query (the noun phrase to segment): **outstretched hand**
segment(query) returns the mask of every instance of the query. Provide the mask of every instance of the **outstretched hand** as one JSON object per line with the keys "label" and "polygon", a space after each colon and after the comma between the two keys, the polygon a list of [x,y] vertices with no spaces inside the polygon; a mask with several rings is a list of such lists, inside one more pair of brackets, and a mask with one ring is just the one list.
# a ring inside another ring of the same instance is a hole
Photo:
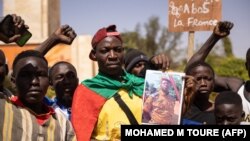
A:
{"label": "outstretched hand", "polygon": [[170,61],[168,57],[164,54],[162,54],[164,53],[153,56],[150,60],[150,62],[154,67],[155,68],[159,70],[162,69],[160,70],[165,71],[169,68],[170,64]]}
{"label": "outstretched hand", "polygon": [[73,41],[77,35],[73,29],[74,28],[72,28],[68,25],[63,25],[57,29],[53,34],[53,36],[55,36],[58,42],[61,43],[67,44],[70,45]]}
{"label": "outstretched hand", "polygon": [[221,38],[228,36],[230,34],[230,30],[233,28],[234,24],[228,21],[224,21],[222,22],[218,22],[214,29],[213,33]]}
{"label": "outstretched hand", "polygon": [[55,32],[50,35],[42,44],[35,48],[35,50],[36,50],[40,52],[44,55],[52,48],[56,46],[57,44],[62,43],[70,45],[73,41],[77,35],[76,34],[74,30],[68,25],[63,25],[61,26],[55,30]]}
{"label": "outstretched hand", "polygon": [[14,35],[10,37],[8,37],[4,35],[2,34],[4,33],[0,33],[0,40],[1,40],[5,43],[11,43],[16,41],[21,37],[20,32],[21,28],[23,28],[23,27],[27,29],[29,29],[29,26],[27,25],[25,25],[25,23],[23,19],[21,18],[22,17],[15,14],[11,14],[11,16],[12,16],[15,29],[14,32],[13,30]]}

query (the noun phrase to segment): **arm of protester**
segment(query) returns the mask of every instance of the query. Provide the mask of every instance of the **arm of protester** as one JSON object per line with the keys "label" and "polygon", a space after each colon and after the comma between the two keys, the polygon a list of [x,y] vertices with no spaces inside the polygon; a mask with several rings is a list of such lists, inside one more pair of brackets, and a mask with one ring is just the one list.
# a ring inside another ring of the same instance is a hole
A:
{"label": "arm of protester", "polygon": [[72,28],[68,25],[63,25],[61,26],[51,35],[39,46],[34,49],[40,52],[44,55],[48,52],[51,48],[60,43],[62,43],[70,45],[73,41],[77,35],[73,29],[74,28]]}
{"label": "arm of protester", "polygon": [[13,19],[14,27],[16,29],[12,29],[14,30],[13,36],[9,37],[5,36],[0,30],[0,40],[4,42],[5,43],[11,43],[17,41],[21,36],[19,32],[18,32],[23,26],[27,29],[29,29],[29,26],[27,25],[25,25],[25,23],[23,19],[21,18],[22,17],[15,14],[11,14],[11,15]]}
{"label": "arm of protester", "polygon": [[164,55],[166,54],[161,53],[161,54],[156,55],[150,58],[149,63],[149,68],[155,70],[160,70],[164,71],[168,69],[170,65],[170,62],[168,56]]}
{"label": "arm of protester", "polygon": [[191,57],[186,66],[186,68],[195,62],[203,60],[204,62],[209,53],[212,49],[219,39],[223,38],[229,35],[230,34],[230,30],[232,29],[234,24],[228,21],[223,21],[225,22],[218,22],[213,31],[213,32],[208,39],[198,51]]}
{"label": "arm of protester", "polygon": [[237,92],[244,82],[244,80],[236,77],[227,77],[219,76],[215,76],[215,84],[214,91],[217,92],[223,91],[230,90],[234,92]]}
{"label": "arm of protester", "polygon": [[[217,42],[218,40],[227,36],[230,34],[230,30],[233,28],[234,24],[228,21],[223,21],[225,22],[218,22],[214,29],[213,33],[211,35],[202,47],[191,57],[186,66],[186,68],[187,68],[194,63],[198,61],[205,61],[205,60],[209,53]],[[236,92],[242,84],[244,81],[241,79],[234,77],[226,77],[216,76],[215,74],[215,91],[231,90]]]}
{"label": "arm of protester", "polygon": [[183,115],[187,112],[194,100],[195,95],[196,91],[196,88],[197,82],[193,76],[187,75],[183,77],[185,79],[184,94],[184,99],[182,107],[182,115]]}

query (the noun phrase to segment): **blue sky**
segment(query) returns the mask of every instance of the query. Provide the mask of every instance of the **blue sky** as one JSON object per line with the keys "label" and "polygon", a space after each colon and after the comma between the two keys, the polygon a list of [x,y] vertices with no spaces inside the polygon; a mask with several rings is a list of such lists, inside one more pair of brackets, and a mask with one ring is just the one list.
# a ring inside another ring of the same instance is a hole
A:
{"label": "blue sky", "polygon": [[[112,24],[116,24],[118,29],[120,32],[129,31],[133,31],[136,25],[136,24],[140,23],[142,25],[148,21],[150,17],[155,16],[159,17],[160,23],[161,25],[166,26],[168,25],[168,0],[71,0],[61,0],[61,24],[69,24],[74,28],[78,35],[86,35],[84,34],[92,35],[100,28]],[[250,7],[249,9],[250,1],[248,0],[222,0],[222,20],[230,21],[234,23],[234,27],[231,32],[230,37],[232,41],[233,47],[233,51],[236,56],[241,58],[245,58],[245,54],[247,50],[250,46],[249,36],[250,32]],[[200,44],[206,41],[206,40],[212,32],[206,31],[196,31],[195,34],[195,44]],[[188,32],[183,32],[182,46],[187,46]]]}

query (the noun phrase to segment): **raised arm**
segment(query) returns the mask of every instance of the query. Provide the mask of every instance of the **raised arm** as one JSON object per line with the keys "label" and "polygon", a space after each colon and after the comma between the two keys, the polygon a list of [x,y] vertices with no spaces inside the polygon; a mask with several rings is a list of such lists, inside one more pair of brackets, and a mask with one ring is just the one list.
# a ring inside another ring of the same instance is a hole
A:
{"label": "raised arm", "polygon": [[[191,57],[186,66],[187,69],[191,64],[192,64],[199,61],[205,61],[206,58],[214,46],[220,39],[225,37],[229,35],[230,33],[230,31],[233,27],[233,23],[226,21],[222,22],[218,22],[218,23],[215,27],[213,32],[211,35],[201,48]],[[234,77],[228,77],[216,76],[215,74],[215,86],[214,91],[219,92],[219,91],[230,90],[237,92],[239,88],[244,82],[242,79]]]}
{"label": "raised arm", "polygon": [[62,43],[70,45],[73,41],[77,35],[73,29],[68,25],[62,25],[40,45],[34,49],[40,52],[44,55],[48,52],[51,48],[60,43]]}
{"label": "raised arm", "polygon": [[233,27],[233,23],[226,21],[222,22],[218,22],[213,31],[213,32],[208,39],[203,45],[190,59],[187,63],[186,68],[192,64],[198,61],[205,61],[205,60],[209,53],[217,42],[218,41],[222,38],[223,38],[229,35],[230,33],[230,31]]}
{"label": "raised arm", "polygon": [[214,90],[215,92],[219,92],[227,90],[231,90],[232,91],[237,92],[241,86],[244,82],[244,80],[236,77],[229,77],[215,76],[215,85]]}

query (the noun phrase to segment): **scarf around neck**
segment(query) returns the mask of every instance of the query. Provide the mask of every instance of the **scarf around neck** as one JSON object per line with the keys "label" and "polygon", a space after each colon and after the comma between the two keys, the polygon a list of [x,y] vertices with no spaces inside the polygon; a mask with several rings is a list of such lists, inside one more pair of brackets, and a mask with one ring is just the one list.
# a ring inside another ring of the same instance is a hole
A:
{"label": "scarf around neck", "polygon": [[133,94],[134,94],[141,97],[143,93],[144,83],[144,79],[128,73],[125,70],[122,77],[122,80],[124,81],[121,82],[117,80],[111,78],[102,73],[99,72],[94,78],[85,80],[80,83],[86,86],[90,89],[103,96],[104,97],[109,99],[110,98],[117,93],[119,89],[125,89],[128,93],[131,98]]}

